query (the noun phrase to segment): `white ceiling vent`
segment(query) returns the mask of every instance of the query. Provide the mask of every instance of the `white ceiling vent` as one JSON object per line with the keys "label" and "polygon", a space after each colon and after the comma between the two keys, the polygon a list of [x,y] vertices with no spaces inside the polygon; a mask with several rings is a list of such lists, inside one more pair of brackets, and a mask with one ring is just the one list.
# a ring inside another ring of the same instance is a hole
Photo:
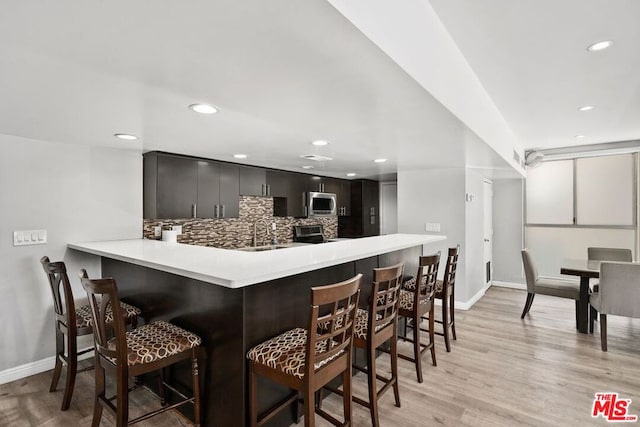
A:
{"label": "white ceiling vent", "polygon": [[309,160],[321,162],[326,161],[330,161],[333,159],[329,157],[312,154],[308,154],[310,155],[302,155],[299,157]]}

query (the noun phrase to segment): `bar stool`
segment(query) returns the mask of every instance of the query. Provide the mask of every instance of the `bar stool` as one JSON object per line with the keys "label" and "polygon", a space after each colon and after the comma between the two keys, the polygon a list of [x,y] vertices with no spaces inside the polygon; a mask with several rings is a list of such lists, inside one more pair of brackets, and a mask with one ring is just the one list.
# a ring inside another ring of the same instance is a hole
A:
{"label": "bar stool", "polygon": [[[117,317],[108,325],[108,306],[120,304],[116,283],[113,278],[89,279],[85,270],[81,270],[80,276],[88,297],[94,325],[95,368],[95,396],[92,426],[98,427],[102,416],[103,407],[109,410],[115,415],[117,427],[129,425],[182,405],[189,403],[194,404],[194,425],[200,426],[200,403],[198,357],[201,341],[200,337],[173,324],[163,321],[157,321],[126,332],[123,317]],[[129,421],[128,379],[150,372],[159,370],[186,359],[191,359],[193,386],[193,397],[188,397],[164,382],[161,374],[160,390],[163,403],[165,395],[165,387],[182,397],[182,401],[155,410]],[[106,370],[115,375],[116,385],[116,396],[106,397],[105,376]],[[106,332],[113,329],[113,338],[109,338]],[[116,406],[111,402],[116,399]]]}
{"label": "bar stool", "polygon": [[[435,286],[440,257],[440,251],[435,254],[427,256],[421,256],[415,282],[420,286],[413,285],[413,289],[400,289],[398,315],[405,318],[404,337],[400,337],[405,341],[412,342],[414,346],[414,357],[398,354],[400,358],[414,362],[416,366],[417,379],[419,383],[423,382],[421,359],[422,354],[427,350],[431,350],[432,364],[437,366],[434,343],[434,308]],[[429,314],[429,330],[419,328],[424,314]],[[420,331],[429,332],[429,343],[425,344],[420,342]],[[413,339],[407,337],[407,326],[413,329]]]}
{"label": "bar stool", "polygon": [[[443,280],[436,280],[435,298],[442,300],[442,315],[441,319],[435,319],[435,323],[440,323],[443,327],[443,331],[434,333],[444,337],[446,350],[447,352],[451,351],[449,330],[451,330],[451,335],[454,341],[458,338],[456,336],[454,310],[455,300],[454,292],[455,290],[455,279],[460,246],[459,245],[448,249],[448,255]],[[404,284],[404,288],[410,290],[415,287],[415,282],[412,278]]]}
{"label": "bar stool", "polygon": [[[75,384],[76,373],[92,369],[93,366],[77,371],[77,365],[78,356],[93,351],[93,347],[77,351],[77,337],[92,334],[93,330],[93,322],[89,305],[76,308],[70,283],[64,262],[50,262],[49,257],[43,256],[40,261],[49,281],[54,303],[56,339],[56,360],[50,389],[50,393],[56,391],[63,365],[67,366],[65,386],[61,410],[65,411],[69,408]],[[131,324],[134,329],[137,324],[137,319],[141,312],[138,308],[121,302],[121,309],[125,323]],[[112,322],[113,314],[109,308],[108,314],[108,322]]]}
{"label": "bar stool", "polygon": [[[389,388],[393,387],[396,407],[401,407],[398,385],[397,358],[397,338],[398,308],[399,294],[402,284],[404,264],[400,263],[390,267],[374,269],[371,295],[368,310],[358,308],[354,329],[354,346],[365,350],[367,358],[367,367],[363,368],[354,364],[353,368],[367,373],[369,394],[368,401],[355,396],[352,397],[355,402],[369,408],[373,427],[379,427],[378,400]],[[376,355],[377,349],[389,354],[391,361],[391,378],[386,378],[376,373]],[[390,342],[390,350],[378,349],[386,342]],[[327,389],[338,394],[343,394],[340,390],[327,386]],[[384,385],[378,392],[377,388],[377,380],[383,381]]]}
{"label": "bar stool", "polygon": [[[305,410],[305,427],[315,426],[315,412],[335,425],[352,426],[352,400],[351,383],[352,346],[354,322],[360,292],[359,288],[362,275],[359,274],[353,278],[336,284],[311,288],[311,307],[307,329],[297,328],[285,332],[253,347],[247,354],[249,361],[249,392],[250,426],[261,425],[282,409],[298,399],[298,393],[302,393]],[[343,404],[345,421],[342,423],[315,404],[315,392],[338,375],[342,375],[343,387]],[[295,390],[292,395],[260,417],[257,406],[257,376],[262,376]]]}

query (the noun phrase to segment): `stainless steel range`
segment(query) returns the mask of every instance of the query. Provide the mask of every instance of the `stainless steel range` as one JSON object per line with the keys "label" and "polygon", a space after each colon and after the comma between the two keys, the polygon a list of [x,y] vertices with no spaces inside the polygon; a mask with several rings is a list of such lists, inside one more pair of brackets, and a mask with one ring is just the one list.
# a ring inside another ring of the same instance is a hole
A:
{"label": "stainless steel range", "polygon": [[317,224],[313,225],[304,225],[294,226],[294,242],[307,243],[324,243],[325,241],[323,233],[323,228],[322,224]]}

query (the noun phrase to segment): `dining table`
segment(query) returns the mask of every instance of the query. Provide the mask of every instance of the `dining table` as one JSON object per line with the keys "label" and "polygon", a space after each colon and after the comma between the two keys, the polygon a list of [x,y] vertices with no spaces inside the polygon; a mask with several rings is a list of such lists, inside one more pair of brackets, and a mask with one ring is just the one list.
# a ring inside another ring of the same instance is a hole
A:
{"label": "dining table", "polygon": [[578,259],[565,259],[562,264],[560,273],[564,275],[576,276],[580,277],[580,292],[577,307],[577,328],[580,333],[588,334],[589,314],[589,295],[590,293],[589,280],[593,278],[599,278],[600,266],[601,261],[596,260]]}

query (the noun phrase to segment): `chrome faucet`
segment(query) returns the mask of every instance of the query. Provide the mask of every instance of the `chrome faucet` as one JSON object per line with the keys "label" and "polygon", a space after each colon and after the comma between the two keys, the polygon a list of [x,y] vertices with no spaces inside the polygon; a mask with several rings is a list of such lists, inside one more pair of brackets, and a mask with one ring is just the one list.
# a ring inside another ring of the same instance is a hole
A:
{"label": "chrome faucet", "polygon": [[257,227],[258,223],[260,223],[264,224],[267,235],[269,234],[269,225],[266,219],[259,219],[254,222],[253,247],[259,246],[257,244]]}

